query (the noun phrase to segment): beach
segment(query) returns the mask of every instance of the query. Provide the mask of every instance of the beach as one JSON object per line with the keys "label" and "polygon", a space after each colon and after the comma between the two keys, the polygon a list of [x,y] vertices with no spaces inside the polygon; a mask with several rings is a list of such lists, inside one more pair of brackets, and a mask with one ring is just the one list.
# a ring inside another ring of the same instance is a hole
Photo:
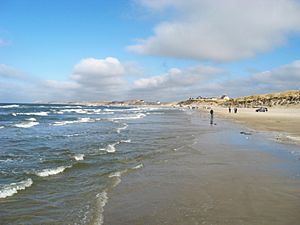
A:
{"label": "beach", "polygon": [[224,112],[216,110],[213,126],[209,124],[210,117],[206,111],[192,111],[191,115],[192,123],[198,123],[200,129],[194,133],[195,139],[190,143],[174,151],[155,160],[144,162],[144,168],[125,177],[119,185],[113,191],[104,212],[104,224],[181,224],[244,225],[263,224],[294,225],[299,224],[300,218],[299,214],[300,204],[300,171],[298,155],[290,154],[295,152],[299,153],[299,146],[284,144],[275,142],[268,136],[239,124],[234,124],[218,117]]}
{"label": "beach", "polygon": [[275,137],[279,141],[283,141],[295,143],[300,145],[300,107],[272,107],[268,108],[268,112],[255,112],[256,108],[238,108],[238,112],[234,113],[232,108],[231,114],[228,112],[228,108],[222,107],[212,107],[216,115],[239,123],[245,126],[259,131],[268,132],[274,132]]}
{"label": "beach", "polygon": [[258,131],[228,119],[216,110],[212,121],[208,110],[151,106],[116,106],[57,104],[0,104],[0,110],[3,121],[0,125],[1,148],[0,153],[0,173],[1,177],[0,190],[0,224],[165,224],[180,225],[184,224],[241,225],[266,224],[291,225],[298,224],[300,204],[300,147],[290,142],[278,142],[271,133]]}

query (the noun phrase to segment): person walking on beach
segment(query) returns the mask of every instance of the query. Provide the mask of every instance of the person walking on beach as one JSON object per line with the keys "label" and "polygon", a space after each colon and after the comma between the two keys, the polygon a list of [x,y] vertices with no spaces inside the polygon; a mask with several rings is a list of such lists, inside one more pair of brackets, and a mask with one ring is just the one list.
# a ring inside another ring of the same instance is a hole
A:
{"label": "person walking on beach", "polygon": [[237,108],[234,108],[234,113],[237,113]]}
{"label": "person walking on beach", "polygon": [[228,109],[229,113],[231,113],[231,109],[230,105]]}
{"label": "person walking on beach", "polygon": [[210,117],[211,115],[210,119],[210,123],[212,126],[213,122],[213,114],[214,112],[212,108],[210,111]]}

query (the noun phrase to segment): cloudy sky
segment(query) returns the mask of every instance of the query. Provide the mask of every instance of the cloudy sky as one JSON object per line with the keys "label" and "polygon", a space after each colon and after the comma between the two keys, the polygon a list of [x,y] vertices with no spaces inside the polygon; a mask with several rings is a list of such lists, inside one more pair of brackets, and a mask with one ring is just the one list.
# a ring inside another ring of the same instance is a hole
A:
{"label": "cloudy sky", "polygon": [[300,88],[300,0],[294,0],[126,0],[107,1],[103,0],[42,0],[0,0],[0,102],[75,101],[118,100],[139,99],[169,101],[201,96],[219,96],[226,93],[231,97],[296,89]]}

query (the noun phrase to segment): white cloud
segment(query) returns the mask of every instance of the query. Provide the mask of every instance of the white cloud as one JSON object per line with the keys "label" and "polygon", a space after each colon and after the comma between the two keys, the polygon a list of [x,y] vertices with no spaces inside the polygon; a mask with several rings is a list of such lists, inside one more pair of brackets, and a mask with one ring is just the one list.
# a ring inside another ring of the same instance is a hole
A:
{"label": "white cloud", "polygon": [[284,91],[289,90],[299,90],[300,84],[300,59],[289,64],[280,66],[269,71],[265,71],[253,74],[249,76],[242,78],[230,79],[223,81],[216,82],[211,85],[203,87],[203,91],[207,93],[226,93],[230,95],[235,97],[239,96],[250,95],[261,93],[267,93]]}
{"label": "white cloud", "polygon": [[190,58],[200,60],[229,61],[252,57],[261,52],[265,52],[270,50],[285,43],[290,33],[300,32],[300,3],[296,0],[281,0],[277,1],[269,0],[218,0],[216,1],[206,0],[139,0],[140,4],[153,11],[166,12],[171,9],[173,17],[157,25],[154,30],[154,35],[143,40],[139,43],[128,47],[129,50],[140,54],[168,56],[182,58]]}
{"label": "white cloud", "polygon": [[8,78],[12,79],[11,78],[15,79],[15,78],[19,79],[23,79],[25,74],[20,71],[12,67],[5,64],[0,64],[0,78]]}
{"label": "white cloud", "polygon": [[182,69],[175,68],[171,69],[166,73],[158,76],[154,76],[149,78],[145,78],[134,81],[130,91],[130,96],[137,98],[143,98],[147,100],[153,100],[153,98],[164,100],[172,100],[185,98],[197,94],[196,90],[205,85],[210,81],[214,80],[223,74],[223,70],[214,67],[199,65],[198,66]]}
{"label": "white cloud", "polygon": [[120,62],[117,58],[109,57],[103,59],[88,58],[82,59],[79,63],[75,65],[73,71],[68,80],[65,81],[49,80],[43,83],[43,85],[53,90],[54,90],[53,94],[58,92],[61,93],[64,98],[73,101],[81,101],[104,100],[122,99],[125,98],[129,85],[124,76],[131,76],[140,73],[140,68],[135,64],[131,62],[125,63]]}

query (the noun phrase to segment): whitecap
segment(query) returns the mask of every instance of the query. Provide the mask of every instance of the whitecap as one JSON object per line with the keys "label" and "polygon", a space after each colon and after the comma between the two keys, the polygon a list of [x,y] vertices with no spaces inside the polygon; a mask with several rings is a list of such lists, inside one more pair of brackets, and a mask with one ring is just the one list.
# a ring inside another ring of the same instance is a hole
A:
{"label": "whitecap", "polygon": [[121,140],[120,143],[131,143],[131,139],[127,139],[129,140]]}
{"label": "whitecap", "polygon": [[17,114],[15,113],[10,114],[13,116],[17,116]]}
{"label": "whitecap", "polygon": [[0,126],[0,129],[4,128],[4,126]]}
{"label": "whitecap", "polygon": [[36,121],[36,119],[34,118],[29,118],[25,120],[29,121]]}
{"label": "whitecap", "polygon": [[61,166],[56,168],[50,169],[45,169],[41,171],[36,173],[36,175],[41,177],[45,177],[58,174],[63,172],[66,169],[71,167],[69,166]]}
{"label": "whitecap", "polygon": [[112,144],[108,144],[106,148],[102,148],[99,150],[105,151],[109,153],[114,153],[116,150],[115,146],[121,143],[129,143],[132,141],[129,139],[127,140],[121,140]]}
{"label": "whitecap", "polygon": [[17,113],[17,115],[29,115],[44,116],[48,116],[48,113],[50,112],[32,112],[28,113]]}
{"label": "whitecap", "polygon": [[0,198],[5,198],[11,196],[15,194],[20,190],[24,190],[28,187],[30,187],[33,183],[32,179],[31,178],[27,178],[29,179],[20,182],[14,183],[10,183],[12,184],[0,186]]}
{"label": "whitecap", "polygon": [[139,169],[144,167],[145,166],[141,163],[142,164],[139,164],[132,168],[133,169]]}
{"label": "whitecap", "polygon": [[52,125],[55,126],[62,126],[67,124],[80,123],[94,122],[95,120],[88,118],[80,118],[80,119],[72,121],[58,121],[53,123]]}
{"label": "whitecap", "polygon": [[39,124],[39,122],[23,122],[25,123],[16,124],[13,126],[20,128],[30,128],[31,127]]}
{"label": "whitecap", "polygon": [[121,117],[111,118],[111,120],[129,120],[138,119],[142,118],[146,116],[146,114],[140,113],[136,114],[132,114],[134,115],[132,116]]}
{"label": "whitecap", "polygon": [[16,104],[11,104],[13,105],[4,105],[0,106],[0,108],[15,108],[20,106]]}
{"label": "whitecap", "polygon": [[122,132],[120,131],[123,130],[127,129],[128,125],[125,123],[124,122],[124,126],[119,128],[117,128],[117,133],[118,133]]}
{"label": "whitecap", "polygon": [[116,150],[115,145],[119,144],[121,142],[116,142],[112,144],[108,144],[106,148],[102,148],[99,150],[103,150],[109,153],[114,153]]}
{"label": "whitecap", "polygon": [[82,154],[76,154],[75,156],[74,154],[74,158],[77,162],[78,161],[84,160],[84,156],[86,155]]}

